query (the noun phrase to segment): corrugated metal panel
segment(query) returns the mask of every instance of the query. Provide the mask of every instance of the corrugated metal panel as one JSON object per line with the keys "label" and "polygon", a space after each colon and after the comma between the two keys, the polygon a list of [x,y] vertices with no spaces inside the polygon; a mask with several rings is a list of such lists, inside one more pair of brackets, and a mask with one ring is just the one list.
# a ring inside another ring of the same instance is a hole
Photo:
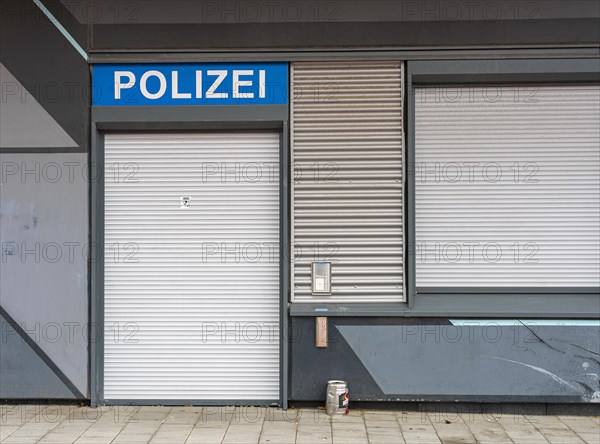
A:
{"label": "corrugated metal panel", "polygon": [[[292,227],[294,251],[292,299],[296,302],[395,302],[404,300],[403,153],[403,95],[402,64],[398,62],[338,62],[332,63],[295,63],[292,68],[292,160],[294,165]],[[323,296],[311,295],[311,261],[332,261],[332,294]]]}
{"label": "corrugated metal panel", "polygon": [[[279,135],[268,133],[219,133],[150,134],[107,134],[105,138],[105,288],[104,397],[110,399],[279,400]],[[181,208],[181,196],[191,196],[190,209]]]}
{"label": "corrugated metal panel", "polygon": [[416,96],[416,284],[421,287],[580,287],[599,286],[600,279],[600,86],[549,86],[523,85],[519,86],[462,87],[419,89]]}

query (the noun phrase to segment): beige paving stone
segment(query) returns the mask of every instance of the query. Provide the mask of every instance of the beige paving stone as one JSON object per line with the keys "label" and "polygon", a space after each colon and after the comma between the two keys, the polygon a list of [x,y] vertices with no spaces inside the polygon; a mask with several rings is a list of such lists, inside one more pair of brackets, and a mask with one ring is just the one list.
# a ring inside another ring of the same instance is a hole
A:
{"label": "beige paving stone", "polygon": [[213,421],[203,421],[201,418],[200,420],[196,422],[195,427],[198,428],[221,429],[226,430],[229,426],[229,422],[227,421],[219,421],[221,420]]}
{"label": "beige paving stone", "polygon": [[52,423],[33,423],[35,424],[26,423],[13,432],[5,439],[2,442],[12,443],[23,442],[35,443],[46,435],[46,434],[58,424]]}
{"label": "beige paving stone", "polygon": [[164,423],[169,424],[196,424],[200,418],[201,412],[191,412],[179,411],[173,412],[173,411],[164,419]]}
{"label": "beige paving stone", "polygon": [[230,423],[228,430],[228,431],[235,432],[255,433],[255,432],[259,433],[262,429],[262,424],[242,423]]}
{"label": "beige paving stone", "polygon": [[297,430],[297,436],[314,435],[318,435],[327,436],[331,438],[333,435],[332,430],[327,428],[319,427],[298,427]]}
{"label": "beige paving stone", "polygon": [[260,424],[264,422],[267,417],[270,413],[269,409],[264,407],[248,406],[246,407],[241,407],[237,409],[235,414],[232,419],[232,423],[243,423]]}
{"label": "beige paving stone", "polygon": [[[163,406],[138,406],[137,409],[140,412],[151,412],[155,413],[157,412],[170,413],[174,408],[178,408],[179,407]],[[103,408],[113,409],[112,408],[112,406],[103,406]]]}
{"label": "beige paving stone", "polygon": [[505,427],[505,431],[509,436],[512,441],[516,444],[547,444],[548,442],[540,432],[534,429],[532,430],[528,430],[516,428]]}
{"label": "beige paving stone", "polygon": [[194,427],[192,424],[163,424],[158,429],[150,442],[153,443],[160,444],[164,443],[169,444],[185,443]]}
{"label": "beige paving stone", "polygon": [[408,424],[400,423],[400,426],[403,433],[428,433],[435,434],[436,432],[434,427],[430,424],[425,423],[425,424],[418,423],[412,424]]}
{"label": "beige paving stone", "polygon": [[334,434],[333,439],[333,444],[369,444],[368,438],[366,436],[364,437],[336,437]]}
{"label": "beige paving stone", "polygon": [[202,411],[199,421],[204,422],[216,421],[225,422],[229,422],[236,414],[236,409],[231,407],[225,407],[220,406],[216,407],[205,407]]}
{"label": "beige paving stone", "polygon": [[11,426],[20,426],[24,424],[32,418],[22,415],[20,411],[13,411],[5,415],[0,418],[0,427]]}
{"label": "beige paving stone", "polygon": [[390,427],[388,428],[375,428],[367,429],[367,435],[370,436],[378,435],[393,436],[401,436],[402,432],[400,428],[399,427],[393,428],[394,427]]}
{"label": "beige paving stone", "polygon": [[110,443],[120,432],[124,426],[99,426],[97,423],[93,425],[80,436],[76,442],[78,444],[95,444]]}
{"label": "beige paving stone", "polygon": [[600,437],[598,434],[592,433],[579,433],[578,436],[587,444],[600,444]]}
{"label": "beige paving stone", "polygon": [[400,426],[397,420],[391,421],[380,421],[369,420],[365,421],[365,423],[368,428],[393,428],[400,427]]}
{"label": "beige paving stone", "polygon": [[296,443],[296,439],[295,435],[290,437],[288,436],[279,436],[275,435],[277,436],[264,436],[266,437],[261,436],[259,442],[259,444],[294,444]]}
{"label": "beige paving stone", "polygon": [[171,407],[147,407],[142,407],[131,415],[131,420],[150,420],[161,421],[165,420],[170,413],[172,409]]}
{"label": "beige paving stone", "polygon": [[486,423],[494,424],[498,423],[498,419],[500,415],[496,414],[469,413],[460,413],[460,417],[463,423],[467,425],[473,423],[477,424]]}
{"label": "beige paving stone", "polygon": [[296,423],[301,415],[301,411],[294,409],[289,409],[285,411],[281,409],[269,408],[266,413],[265,422],[275,422],[279,421],[286,422]]}
{"label": "beige paving stone", "polygon": [[435,428],[438,436],[443,443],[457,443],[455,444],[464,443],[474,444],[478,441],[466,426],[462,425],[458,427],[444,427],[441,425],[437,425]]}
{"label": "beige paving stone", "polygon": [[395,444],[404,444],[405,442],[403,437],[401,433],[382,433],[376,432],[378,433],[368,433],[368,437],[370,444],[388,444],[386,443]]}
{"label": "beige paving stone", "polygon": [[83,433],[94,424],[93,422],[80,419],[75,420],[65,419],[55,427],[52,429],[52,433],[67,433],[65,434],[74,433]]}
{"label": "beige paving stone", "polygon": [[514,444],[512,440],[508,439],[510,440],[504,441],[495,441],[477,440],[478,444]]}
{"label": "beige paving stone", "polygon": [[509,414],[502,415],[447,412],[426,413],[393,411],[368,411],[352,410],[352,415],[329,417],[320,409],[292,410],[285,412],[279,409],[260,408],[138,407],[132,409],[105,407],[96,409],[74,406],[0,406],[0,436],[3,444],[33,443],[37,441],[48,444],[140,444],[144,443],[187,444],[211,443],[240,444],[306,444],[310,443],[355,444],[363,443],[376,444],[398,443],[403,444],[467,443],[490,444],[600,444],[599,417],[571,416],[532,416]]}
{"label": "beige paving stone", "polygon": [[477,422],[473,421],[465,424],[469,429],[477,441],[481,442],[485,441],[490,443],[494,442],[497,443],[502,443],[511,442],[511,439],[500,424],[495,422],[490,422],[483,420],[485,421]]}
{"label": "beige paving stone", "polygon": [[140,433],[136,434],[119,434],[110,444],[129,444],[127,443],[136,444],[146,444],[150,442],[153,436],[152,434],[145,434]]}
{"label": "beige paving stone", "polygon": [[76,421],[80,420],[85,421],[90,423],[94,423],[100,419],[106,411],[97,408],[81,407],[76,407],[68,411],[67,417],[65,419],[69,421]]}
{"label": "beige paving stone", "polygon": [[396,415],[401,426],[403,424],[414,424],[431,425],[431,422],[426,412],[400,412]]}
{"label": "beige paving stone", "polygon": [[396,424],[395,426],[383,427],[367,427],[367,430],[366,428],[368,434],[392,434],[401,435],[402,431],[399,425]]}
{"label": "beige paving stone", "polygon": [[260,432],[248,431],[247,432],[239,430],[235,431],[231,431],[228,429],[223,439],[222,444],[247,444],[258,443],[260,438]]}
{"label": "beige paving stone", "polygon": [[328,418],[330,421],[341,422],[345,422],[362,421],[364,418],[364,412],[356,410],[351,410],[348,414],[340,413],[332,415],[328,415],[325,409],[319,409],[318,412],[321,416]]}
{"label": "beige paving stone", "polygon": [[54,428],[59,425],[62,421],[58,422],[46,422],[40,421],[36,422],[30,421],[21,426],[20,430],[50,430]]}
{"label": "beige paving stone", "polygon": [[78,439],[79,435],[75,434],[63,433],[50,433],[46,435],[37,443],[46,444],[72,444]]}
{"label": "beige paving stone", "polygon": [[305,431],[298,430],[296,437],[298,444],[328,443],[332,443],[332,434],[330,433],[319,432]]}
{"label": "beige paving stone", "polygon": [[296,422],[286,421],[276,421],[266,420],[263,424],[263,431],[272,429],[277,430],[284,430],[291,429],[296,430],[297,426]]}
{"label": "beige paving stone", "polygon": [[437,434],[433,433],[415,432],[406,432],[402,434],[404,439],[407,444],[441,444]]}
{"label": "beige paving stone", "polygon": [[19,437],[11,436],[1,442],[4,444],[29,444],[36,443],[38,440],[31,437]]}
{"label": "beige paving stone", "polygon": [[569,430],[569,431],[558,430],[559,433],[556,434],[557,430],[548,430],[541,429],[539,430],[546,440],[552,444],[584,444],[584,441],[577,435],[573,432]]}
{"label": "beige paving stone", "polygon": [[456,412],[428,412],[427,417],[432,424],[460,424],[464,423],[463,419],[460,413]]}
{"label": "beige paving stone", "polygon": [[272,443],[270,444],[287,443],[295,443],[296,437],[296,428],[267,429],[264,428],[264,426],[260,436],[260,443],[263,444]]}
{"label": "beige paving stone", "polygon": [[333,431],[332,435],[333,435],[334,438],[365,438],[368,436],[367,435],[366,431],[362,432],[348,431]]}
{"label": "beige paving stone", "polygon": [[11,414],[15,412],[14,411],[18,409],[19,406],[17,405],[2,404],[1,406],[0,404],[0,418],[5,415],[11,413]]}
{"label": "beige paving stone", "polygon": [[366,433],[367,429],[364,424],[358,423],[356,424],[332,424],[331,426],[332,430],[334,433],[339,432],[362,433]]}
{"label": "beige paving stone", "polygon": [[[317,425],[320,424],[330,424],[330,419],[325,412],[317,410],[307,411],[303,410],[298,420],[298,424],[302,425],[307,424]],[[340,422],[341,419],[336,418],[336,422]]]}
{"label": "beige paving stone", "polygon": [[397,421],[396,416],[394,412],[390,412],[384,411],[386,412],[364,412],[364,417],[365,421],[378,421],[376,422],[385,421],[390,421],[395,422]]}
{"label": "beige paving stone", "polygon": [[536,416],[527,417],[529,423],[537,428],[554,429],[568,429],[568,426],[565,424],[556,416],[549,415],[547,416],[536,415]]}
{"label": "beige paving stone", "polygon": [[19,429],[21,427],[18,425],[5,425],[1,423],[0,424],[0,440],[3,440]]}
{"label": "beige paving stone", "polygon": [[162,423],[158,421],[142,420],[134,422],[128,423],[122,430],[118,436],[127,435],[135,435],[137,434],[152,435],[157,432]]}
{"label": "beige paving stone", "polygon": [[600,434],[600,425],[596,422],[589,418],[584,416],[559,416],[560,421],[567,425],[571,429],[577,433],[593,433]]}
{"label": "beige paving stone", "polygon": [[226,432],[226,428],[210,428],[206,427],[199,428],[197,427],[192,430],[185,444],[206,444],[221,443]]}
{"label": "beige paving stone", "polygon": [[202,413],[204,407],[200,406],[193,406],[189,405],[187,406],[177,406],[171,407],[170,413],[175,413],[179,412],[186,413],[198,413],[198,414]]}

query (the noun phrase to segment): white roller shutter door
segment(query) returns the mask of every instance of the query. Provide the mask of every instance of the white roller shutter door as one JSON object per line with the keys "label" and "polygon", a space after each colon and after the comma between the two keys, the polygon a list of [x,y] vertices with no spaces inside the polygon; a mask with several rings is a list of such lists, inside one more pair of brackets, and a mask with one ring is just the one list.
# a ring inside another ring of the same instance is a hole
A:
{"label": "white roller shutter door", "polygon": [[512,86],[421,88],[416,93],[416,175],[416,282],[419,287],[597,287],[600,283],[600,86],[564,85],[560,86],[522,85]]}
{"label": "white roller shutter door", "polygon": [[[104,353],[104,398],[108,400],[129,399],[180,400],[279,400],[279,356],[279,135],[270,133],[148,133],[144,134],[106,134],[105,139],[105,265],[104,284],[105,330]],[[189,197],[189,208],[182,208],[182,197]]]}
{"label": "white roller shutter door", "polygon": [[[403,149],[403,99],[402,62],[350,62],[318,63],[293,63],[292,71],[292,159],[294,167],[292,225],[294,252],[292,301],[345,303],[358,302],[398,302],[404,300]],[[312,295],[311,290],[311,261],[331,261],[332,287],[331,295]]]}

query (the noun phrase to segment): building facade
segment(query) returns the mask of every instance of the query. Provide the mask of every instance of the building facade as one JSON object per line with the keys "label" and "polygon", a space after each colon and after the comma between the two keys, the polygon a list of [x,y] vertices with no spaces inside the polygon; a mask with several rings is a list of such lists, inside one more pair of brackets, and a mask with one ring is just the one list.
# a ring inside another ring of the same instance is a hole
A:
{"label": "building facade", "polygon": [[347,380],[353,401],[587,404],[599,402],[600,294],[600,9],[595,1],[514,2],[408,1],[341,2],[37,1],[3,1],[1,34],[2,262],[1,297],[0,400],[59,399],[105,404],[282,404],[323,401],[328,379]]}

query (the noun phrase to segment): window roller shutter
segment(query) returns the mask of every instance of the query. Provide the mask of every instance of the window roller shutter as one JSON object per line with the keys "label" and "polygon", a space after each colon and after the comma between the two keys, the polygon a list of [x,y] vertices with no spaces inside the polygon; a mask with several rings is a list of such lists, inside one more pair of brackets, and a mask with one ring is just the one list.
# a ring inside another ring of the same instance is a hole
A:
{"label": "window roller shutter", "polygon": [[[294,169],[292,222],[294,259],[292,269],[294,302],[396,302],[404,300],[403,149],[403,75],[401,62],[337,62],[333,63],[294,63],[292,69],[292,158]],[[330,261],[332,265],[332,295],[311,295],[311,261]]]}

